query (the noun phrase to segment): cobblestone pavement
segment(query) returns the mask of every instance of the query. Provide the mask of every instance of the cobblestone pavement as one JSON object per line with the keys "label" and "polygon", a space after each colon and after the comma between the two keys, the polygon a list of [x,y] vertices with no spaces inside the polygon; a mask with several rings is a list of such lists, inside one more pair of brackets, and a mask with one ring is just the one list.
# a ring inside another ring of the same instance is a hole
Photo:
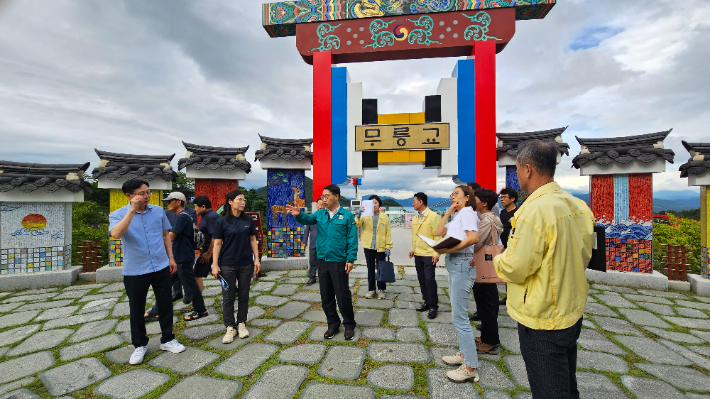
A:
{"label": "cobblestone pavement", "polygon": [[[0,294],[0,398],[74,397],[149,398],[294,398],[530,398],[524,364],[520,355],[515,323],[501,306],[499,318],[502,346],[499,356],[481,356],[479,383],[452,384],[444,376],[449,368],[440,361],[441,356],[456,353],[457,338],[448,307],[446,273],[438,275],[442,313],[432,321],[413,310],[422,301],[413,268],[405,268],[398,281],[388,287],[386,300],[366,300],[366,270],[359,266],[350,275],[358,325],[355,341],[344,341],[342,332],[331,341],[323,341],[324,321],[317,286],[305,286],[305,270],[270,272],[253,285],[249,314],[250,338],[223,345],[220,289],[214,279],[206,280],[205,294],[211,317],[185,324],[181,316],[192,308],[177,301],[175,308],[177,338],[189,348],[179,355],[159,351],[159,328],[155,322],[147,326],[151,337],[145,362],[137,367],[126,364],[134,348],[129,343],[128,307],[123,284],[91,284]],[[579,345],[578,378],[582,398],[710,398],[710,298],[696,297],[683,293],[640,290],[592,284]]]}

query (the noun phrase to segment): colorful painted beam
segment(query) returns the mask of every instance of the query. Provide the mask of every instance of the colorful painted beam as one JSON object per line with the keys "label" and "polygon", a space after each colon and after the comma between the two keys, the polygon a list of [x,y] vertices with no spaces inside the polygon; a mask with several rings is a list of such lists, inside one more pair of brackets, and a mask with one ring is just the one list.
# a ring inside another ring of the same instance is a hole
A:
{"label": "colorful painted beam", "polygon": [[488,42],[492,44],[493,54],[502,51],[515,33],[515,14],[513,9],[504,8],[485,11],[475,11],[440,13],[433,15],[386,17],[374,19],[363,19],[347,20],[336,23],[326,22],[310,24],[299,24],[296,28],[296,46],[304,61],[312,65],[314,53],[329,51],[334,64],[391,60],[446,57],[471,56],[474,43]]}
{"label": "colorful painted beam", "polygon": [[447,12],[505,9],[513,10],[516,20],[543,19],[556,3],[556,0],[523,0],[511,1],[489,0],[301,0],[262,4],[262,23],[268,34],[272,37],[296,36],[296,26],[310,23],[355,20],[359,19],[404,16],[417,16]]}

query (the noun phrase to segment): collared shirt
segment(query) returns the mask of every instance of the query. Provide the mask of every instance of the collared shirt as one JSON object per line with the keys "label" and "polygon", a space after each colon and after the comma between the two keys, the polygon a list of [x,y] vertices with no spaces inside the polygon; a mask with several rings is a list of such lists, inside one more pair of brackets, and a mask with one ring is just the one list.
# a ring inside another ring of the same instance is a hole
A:
{"label": "collared shirt", "polygon": [[[126,276],[142,275],[158,271],[168,267],[169,263],[162,232],[170,230],[171,226],[165,213],[161,207],[148,204],[144,212],[136,212],[126,232],[122,237],[123,260],[124,264],[122,274]],[[116,210],[109,215],[109,232],[126,216],[130,209],[130,204]]]}
{"label": "collared shirt", "polygon": [[412,219],[412,239],[411,250],[415,256],[425,256],[429,257],[434,256],[438,257],[438,254],[417,235],[421,234],[424,236],[438,241],[442,237],[435,236],[434,233],[441,219],[441,216],[428,208],[425,208],[425,210]]}
{"label": "collared shirt", "polygon": [[560,330],[572,326],[582,317],[587,299],[588,285],[585,273],[591,256],[594,219],[592,212],[585,203],[566,192],[554,181],[540,187],[531,194],[511,219],[512,230],[508,240],[507,249],[493,260],[496,273],[507,282],[507,309],[512,318],[529,328],[543,330]]}
{"label": "collared shirt", "polygon": [[295,218],[296,222],[305,225],[317,225],[318,230],[317,237],[317,258],[329,262],[346,262],[353,263],[357,258],[358,247],[357,230],[356,222],[351,212],[339,206],[337,213],[333,213],[326,209],[319,210],[309,216],[303,212]]}
{"label": "collared shirt", "polygon": [[331,210],[326,208],[329,215],[329,218],[333,218],[339,211],[340,209],[340,205],[335,211],[331,211]]}

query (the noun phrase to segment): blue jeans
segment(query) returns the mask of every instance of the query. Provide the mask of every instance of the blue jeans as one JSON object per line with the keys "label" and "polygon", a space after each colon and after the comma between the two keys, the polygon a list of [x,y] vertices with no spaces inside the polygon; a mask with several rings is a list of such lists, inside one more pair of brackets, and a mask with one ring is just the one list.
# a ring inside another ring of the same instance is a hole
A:
{"label": "blue jeans", "polygon": [[459,339],[459,350],[464,357],[464,363],[469,367],[474,368],[478,368],[478,362],[476,346],[474,335],[470,321],[468,317],[468,310],[472,287],[476,276],[475,268],[471,267],[469,263],[473,258],[473,254],[447,254],[446,267],[449,274],[449,294],[451,302],[452,314],[453,323],[458,333]]}

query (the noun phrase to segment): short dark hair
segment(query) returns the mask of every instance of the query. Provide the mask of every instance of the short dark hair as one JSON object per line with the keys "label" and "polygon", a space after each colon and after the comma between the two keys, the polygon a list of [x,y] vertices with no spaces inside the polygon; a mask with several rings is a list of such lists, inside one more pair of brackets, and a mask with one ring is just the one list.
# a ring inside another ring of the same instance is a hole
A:
{"label": "short dark hair", "polygon": [[379,207],[381,207],[383,206],[382,201],[379,196],[375,195],[371,195],[369,198],[369,200],[377,200],[379,205]]}
{"label": "short dark hair", "polygon": [[192,203],[197,206],[203,206],[209,210],[212,206],[211,202],[208,197],[204,196],[198,196],[193,199]]}
{"label": "short dark hair", "polygon": [[428,198],[426,194],[422,192],[417,192],[419,193],[414,194],[415,199],[416,198],[422,202],[424,206],[427,206],[428,204]]}
{"label": "short dark hair", "polygon": [[318,198],[316,201],[316,204],[318,201],[322,201],[322,198]]}
{"label": "short dark hair", "polygon": [[460,185],[455,188],[460,188],[463,192],[464,196],[469,196],[469,200],[465,203],[465,207],[466,206],[472,207],[475,211],[476,206],[475,197],[475,193],[471,187],[467,185]]}
{"label": "short dark hair", "polygon": [[143,185],[145,185],[149,188],[149,183],[146,181],[138,179],[132,179],[124,182],[122,186],[122,190],[124,194],[133,194],[134,191],[138,189]]}
{"label": "short dark hair", "polygon": [[521,166],[528,164],[530,164],[540,175],[548,177],[554,177],[556,167],[558,151],[556,147],[551,143],[538,140],[533,140],[527,143],[519,151],[517,159]]}
{"label": "short dark hair", "polygon": [[340,196],[341,190],[340,192],[340,188],[336,185],[332,184],[325,187],[324,186],[324,190],[328,190],[329,191],[334,195]]}
{"label": "short dark hair", "polygon": [[474,191],[477,198],[482,202],[486,204],[488,210],[491,210],[496,204],[498,199],[498,195],[493,190],[484,188],[479,188]]}
{"label": "short dark hair", "polygon": [[474,191],[482,187],[481,185],[475,182],[469,182],[471,183],[467,183],[467,187],[468,186]]}
{"label": "short dark hair", "polygon": [[517,191],[511,188],[505,188],[500,191],[500,195],[508,195],[509,198],[514,201],[517,201],[518,197],[518,195]]}

